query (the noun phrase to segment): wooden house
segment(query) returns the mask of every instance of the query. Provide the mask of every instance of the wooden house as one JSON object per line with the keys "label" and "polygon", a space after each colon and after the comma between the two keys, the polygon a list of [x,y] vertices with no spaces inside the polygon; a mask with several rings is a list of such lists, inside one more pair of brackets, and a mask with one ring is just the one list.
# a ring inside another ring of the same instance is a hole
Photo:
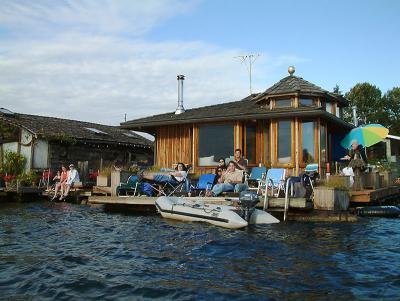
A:
{"label": "wooden house", "polygon": [[116,161],[119,161],[126,166],[133,161],[147,161],[152,164],[153,158],[153,142],[131,131],[121,129],[118,127],[73,120],[15,113],[1,107],[0,112],[0,160],[5,151],[12,151],[22,154],[26,159],[25,171],[51,168],[53,171],[59,169],[62,164],[84,162],[88,169],[96,171],[112,164]]}
{"label": "wooden house", "polygon": [[327,162],[332,162],[343,156],[345,150],[341,148],[339,142],[352,126],[342,119],[342,110],[349,102],[342,96],[323,89],[299,77],[293,75],[294,69],[292,66],[289,70],[289,75],[261,93],[253,94],[241,100],[174,112],[142,118],[121,123],[122,129],[145,131],[155,136],[155,164],[159,166],[170,166],[179,161],[191,164],[198,174],[213,170],[219,158],[229,158],[237,147],[241,149],[250,166],[256,166],[261,163],[269,167],[283,167],[288,169],[291,174],[297,174],[309,163],[319,163],[322,173]]}

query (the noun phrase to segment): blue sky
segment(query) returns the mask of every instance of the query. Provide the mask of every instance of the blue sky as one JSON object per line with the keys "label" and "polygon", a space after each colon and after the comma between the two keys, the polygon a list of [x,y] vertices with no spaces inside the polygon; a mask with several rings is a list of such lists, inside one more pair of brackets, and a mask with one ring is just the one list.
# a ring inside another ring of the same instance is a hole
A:
{"label": "blue sky", "polygon": [[371,1],[305,1],[202,1],[158,0],[138,1],[118,0],[88,1],[32,1],[2,0],[0,7],[0,106],[18,112],[77,119],[109,124],[120,124],[126,112],[128,119],[172,111],[176,108],[177,93],[176,74],[185,74],[184,105],[188,108],[241,99],[249,94],[247,69],[234,57],[255,52],[260,54],[253,67],[253,92],[261,92],[287,75],[287,66],[295,65],[296,74],[330,91],[337,83],[344,93],[357,83],[366,81],[376,85],[384,92],[400,84],[397,75],[400,65],[398,57],[400,20],[397,15],[400,10],[400,1],[393,0]]}

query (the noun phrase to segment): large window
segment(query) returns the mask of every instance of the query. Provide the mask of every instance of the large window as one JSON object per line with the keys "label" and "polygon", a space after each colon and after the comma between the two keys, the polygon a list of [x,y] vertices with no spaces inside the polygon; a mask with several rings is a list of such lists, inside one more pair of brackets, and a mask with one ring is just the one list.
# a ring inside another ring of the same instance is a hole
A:
{"label": "large window", "polygon": [[292,105],[292,100],[290,99],[276,99],[275,102],[275,106],[276,108],[285,107],[291,107]]}
{"label": "large window", "polygon": [[313,163],[315,158],[315,146],[314,131],[315,125],[314,121],[309,121],[303,120],[301,124],[302,142],[302,162],[305,163]]}
{"label": "large window", "polygon": [[219,158],[225,158],[229,157],[233,155],[234,145],[234,128],[233,124],[215,124],[213,125],[203,125],[199,126],[198,154],[199,158],[198,165],[201,166],[216,166]]}
{"label": "large window", "polygon": [[321,163],[323,164],[327,162],[327,139],[326,126],[322,124],[321,123],[320,130],[320,155]]}
{"label": "large window", "polygon": [[246,151],[245,155],[248,160],[248,163],[256,163],[256,123],[254,122],[252,123],[246,123],[245,128],[245,151]]}
{"label": "large window", "polygon": [[291,162],[292,160],[292,139],[291,126],[291,122],[290,120],[284,121],[278,121],[277,124],[277,147],[278,163],[286,164]]}
{"label": "large window", "polygon": [[333,114],[333,104],[330,102],[326,102],[325,108],[326,110],[326,112]]}

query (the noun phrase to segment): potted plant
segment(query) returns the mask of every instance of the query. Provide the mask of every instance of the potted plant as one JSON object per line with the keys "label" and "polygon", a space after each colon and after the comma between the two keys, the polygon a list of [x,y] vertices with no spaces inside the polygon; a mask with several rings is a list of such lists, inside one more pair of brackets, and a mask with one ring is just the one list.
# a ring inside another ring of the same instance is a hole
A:
{"label": "potted plant", "polygon": [[348,186],[346,177],[336,178],[330,177],[328,181],[322,182],[320,186],[314,187],[314,209],[323,210],[347,210],[349,206],[350,200],[349,188]]}
{"label": "potted plant", "polygon": [[111,167],[105,167],[99,171],[96,182],[96,186],[105,186],[109,187],[111,184]]}

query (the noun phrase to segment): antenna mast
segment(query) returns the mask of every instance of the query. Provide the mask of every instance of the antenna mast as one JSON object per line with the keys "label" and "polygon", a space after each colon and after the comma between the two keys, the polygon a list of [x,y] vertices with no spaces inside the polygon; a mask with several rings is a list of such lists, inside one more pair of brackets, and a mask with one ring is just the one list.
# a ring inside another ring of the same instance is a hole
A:
{"label": "antenna mast", "polygon": [[261,54],[249,54],[247,55],[242,55],[235,57],[241,60],[242,64],[245,64],[249,74],[249,84],[250,94],[252,94],[252,65],[260,55]]}

